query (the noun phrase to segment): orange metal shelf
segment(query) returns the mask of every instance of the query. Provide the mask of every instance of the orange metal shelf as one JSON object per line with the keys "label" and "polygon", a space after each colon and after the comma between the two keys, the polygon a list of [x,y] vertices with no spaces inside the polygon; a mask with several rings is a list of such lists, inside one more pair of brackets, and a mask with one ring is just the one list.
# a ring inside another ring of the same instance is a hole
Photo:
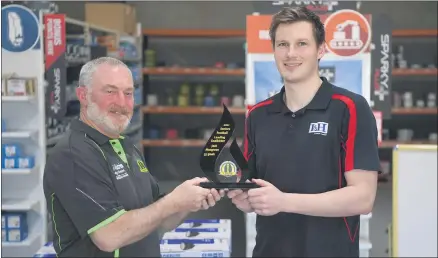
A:
{"label": "orange metal shelf", "polygon": [[438,143],[427,140],[422,140],[406,141],[388,140],[385,141],[382,141],[380,145],[378,146],[381,148],[392,148],[396,146],[397,145],[405,144],[416,145],[430,144],[435,145]]}
{"label": "orange metal shelf", "polygon": [[394,30],[392,33],[393,36],[398,37],[430,37],[437,36],[438,34],[438,30],[434,29],[410,29],[406,30]]}
{"label": "orange metal shelf", "polygon": [[[196,139],[176,139],[172,140],[166,139],[159,139],[153,140],[146,139],[142,140],[142,146],[153,147],[204,147],[207,141],[208,140]],[[240,146],[242,144],[242,140],[238,139],[237,138],[237,142]],[[229,147],[230,143],[230,142],[225,146]]]}
{"label": "orange metal shelf", "polygon": [[407,69],[397,68],[392,70],[392,75],[397,76],[402,76],[427,75],[438,75],[438,69],[436,68],[431,68],[413,69]]}
{"label": "orange metal shelf", "polygon": [[245,69],[241,68],[235,69],[220,68],[216,68],[190,67],[192,68],[186,67],[158,67],[154,68],[143,68],[143,73],[151,75],[212,75],[235,76],[241,76],[245,75]]}
{"label": "orange metal shelf", "polygon": [[437,108],[393,108],[391,113],[394,114],[404,114],[408,115],[413,114],[438,114]]}
{"label": "orange metal shelf", "polygon": [[144,29],[143,34],[147,36],[173,37],[246,37],[246,30],[228,29]]}
{"label": "orange metal shelf", "polygon": [[[190,106],[186,107],[170,106],[169,107],[165,106],[145,106],[142,108],[142,112],[152,114],[150,113],[157,114],[222,114],[224,108],[220,107],[204,107]],[[231,113],[238,114],[245,114],[247,109],[243,108],[235,108],[229,107],[228,109]]]}

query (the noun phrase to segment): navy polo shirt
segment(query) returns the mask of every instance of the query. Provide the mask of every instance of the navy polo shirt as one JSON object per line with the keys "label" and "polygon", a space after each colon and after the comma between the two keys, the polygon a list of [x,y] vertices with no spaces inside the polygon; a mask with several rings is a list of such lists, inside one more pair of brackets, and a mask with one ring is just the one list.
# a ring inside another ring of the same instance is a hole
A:
{"label": "navy polo shirt", "polygon": [[[288,193],[316,194],[341,188],[347,186],[344,174],[354,169],[378,171],[380,166],[378,150],[376,121],[368,103],[362,96],[331,84],[322,76],[323,83],[309,104],[296,112],[291,112],[283,101],[284,88],[277,94],[268,99],[257,104],[248,112],[245,128],[245,139],[244,150],[253,177],[265,180],[273,184],[281,191]],[[312,256],[319,257],[326,256],[359,257],[359,237],[360,215],[343,218],[316,217],[289,213],[280,213],[273,216],[257,216],[256,230],[257,229],[256,245],[253,253],[254,257],[268,256],[273,257],[307,257]]]}

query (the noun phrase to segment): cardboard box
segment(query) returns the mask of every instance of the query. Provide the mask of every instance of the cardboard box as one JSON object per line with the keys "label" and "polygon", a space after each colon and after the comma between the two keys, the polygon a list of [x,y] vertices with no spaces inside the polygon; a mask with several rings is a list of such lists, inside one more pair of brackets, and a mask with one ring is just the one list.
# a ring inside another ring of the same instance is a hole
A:
{"label": "cardboard box", "polygon": [[135,8],[127,4],[119,3],[104,3],[92,2],[85,4],[85,20],[87,23],[102,27],[113,30],[119,31],[131,35],[135,35],[136,29],[136,25],[137,21]]}

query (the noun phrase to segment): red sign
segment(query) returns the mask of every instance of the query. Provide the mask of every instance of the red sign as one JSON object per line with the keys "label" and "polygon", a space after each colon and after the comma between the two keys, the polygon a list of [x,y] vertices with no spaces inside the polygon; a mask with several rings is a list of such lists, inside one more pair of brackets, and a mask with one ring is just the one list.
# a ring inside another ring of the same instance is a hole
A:
{"label": "red sign", "polygon": [[370,24],[366,18],[361,13],[351,10],[341,10],[328,16],[324,24],[326,32],[326,47],[333,53],[340,56],[352,56],[364,52],[370,44],[371,38],[371,31]]}
{"label": "red sign", "polygon": [[45,58],[45,69],[48,70],[55,62],[58,58],[63,58],[66,50],[66,37],[65,14],[46,14],[43,19],[44,23],[44,34],[45,42],[44,46]]}
{"label": "red sign", "polygon": [[[364,14],[351,10],[342,10],[331,14],[320,14],[319,17],[325,26],[326,38],[326,43],[327,52],[340,56],[351,56],[365,52],[369,52],[369,48],[371,39],[371,16],[368,14]],[[249,15],[246,19],[246,30],[247,50],[249,54],[268,54],[273,52],[272,44],[270,39],[269,30],[272,20],[272,15]]]}
{"label": "red sign", "polygon": [[382,117],[382,112],[378,111],[373,111],[374,117],[375,115],[377,129],[378,133],[378,143],[379,147],[382,141],[382,126],[383,122]]}

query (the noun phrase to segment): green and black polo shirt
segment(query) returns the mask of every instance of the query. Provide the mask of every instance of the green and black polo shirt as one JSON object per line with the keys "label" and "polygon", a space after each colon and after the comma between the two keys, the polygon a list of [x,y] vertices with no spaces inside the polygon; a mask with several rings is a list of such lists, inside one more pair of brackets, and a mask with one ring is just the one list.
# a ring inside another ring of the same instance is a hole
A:
{"label": "green and black polo shirt", "polygon": [[141,153],[128,138],[111,139],[79,120],[72,121],[71,129],[65,137],[59,141],[57,145],[51,149],[46,162],[44,177],[44,191],[47,203],[48,212],[52,215],[54,243],[54,247],[59,257],[79,257],[83,256],[94,257],[160,257],[159,238],[158,232],[153,232],[145,238],[137,242],[110,253],[103,252],[96,247],[89,236],[92,232],[115,220],[129,210],[141,208],[149,205],[160,198],[160,189],[154,177],[149,173]]}

